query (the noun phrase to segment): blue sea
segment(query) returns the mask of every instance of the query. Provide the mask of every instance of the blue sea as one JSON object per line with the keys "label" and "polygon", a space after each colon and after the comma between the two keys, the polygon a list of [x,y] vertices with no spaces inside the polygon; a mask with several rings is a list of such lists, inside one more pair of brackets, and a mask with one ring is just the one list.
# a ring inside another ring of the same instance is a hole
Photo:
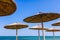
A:
{"label": "blue sea", "polygon": [[[18,40],[38,40],[38,36],[20,36],[19,35]],[[14,36],[0,36],[0,40],[16,40],[16,37]],[[53,40],[53,36],[46,36],[46,40]],[[55,40],[60,40],[60,36],[55,36]],[[42,38],[44,37],[40,36],[40,40],[44,40]]]}

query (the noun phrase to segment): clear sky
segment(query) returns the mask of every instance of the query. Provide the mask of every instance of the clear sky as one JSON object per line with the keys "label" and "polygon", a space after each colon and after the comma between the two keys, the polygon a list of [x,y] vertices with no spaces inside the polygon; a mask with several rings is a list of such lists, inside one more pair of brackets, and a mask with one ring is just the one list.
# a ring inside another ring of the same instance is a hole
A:
{"label": "clear sky", "polygon": [[[8,24],[14,23],[15,22],[19,22],[24,24],[28,24],[30,26],[27,28],[23,29],[19,29],[18,34],[20,36],[37,36],[37,31],[35,30],[30,30],[29,28],[33,26],[37,25],[37,22],[36,24],[32,23],[27,23],[23,21],[24,18],[37,14],[39,12],[53,12],[60,13],[60,0],[14,0],[15,4],[16,2],[17,8],[18,9],[14,12],[15,13],[9,16],[0,17],[0,36],[15,36],[16,34],[15,35],[15,30],[5,29],[4,26]],[[56,22],[60,21],[60,18],[55,20],[47,22],[44,23],[44,27],[49,28],[54,27],[50,25]],[[46,36],[51,36],[52,34],[52,32],[50,33],[51,32],[46,32]],[[56,32],[56,36],[60,36],[60,33],[58,32]],[[60,28],[59,26],[55,28]],[[41,36],[42,34],[40,30]]]}

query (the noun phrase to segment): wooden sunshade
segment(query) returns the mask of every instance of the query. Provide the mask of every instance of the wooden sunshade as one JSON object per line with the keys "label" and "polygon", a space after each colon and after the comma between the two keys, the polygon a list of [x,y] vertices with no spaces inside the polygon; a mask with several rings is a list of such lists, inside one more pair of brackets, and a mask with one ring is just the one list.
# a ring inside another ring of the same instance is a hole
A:
{"label": "wooden sunshade", "polygon": [[24,28],[28,27],[28,25],[19,23],[20,22],[15,22],[17,23],[14,23],[4,26],[4,28],[9,29],[16,29],[16,40],[18,40],[18,29]]}

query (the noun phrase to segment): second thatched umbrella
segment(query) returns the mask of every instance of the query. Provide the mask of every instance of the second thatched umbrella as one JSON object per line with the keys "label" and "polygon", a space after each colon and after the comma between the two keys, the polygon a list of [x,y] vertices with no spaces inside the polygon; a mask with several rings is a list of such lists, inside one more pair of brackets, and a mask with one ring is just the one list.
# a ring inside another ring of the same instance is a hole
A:
{"label": "second thatched umbrella", "polygon": [[28,25],[23,24],[16,22],[17,23],[10,24],[5,26],[4,28],[9,29],[16,29],[16,40],[18,40],[18,29],[20,29],[28,27]]}
{"label": "second thatched umbrella", "polygon": [[[40,40],[40,34],[39,30],[41,30],[43,29],[42,26],[41,28],[39,24],[38,26],[34,26],[28,29],[37,30],[38,30],[38,40]],[[47,28],[44,28],[45,29],[43,30],[47,30]],[[44,37],[44,39],[45,39],[45,38]]]}
{"label": "second thatched umbrella", "polygon": [[[30,23],[40,23],[40,21],[43,29],[42,30],[43,37],[44,35],[44,29],[43,22],[47,22],[55,19],[60,18],[60,14],[56,13],[40,13],[39,11],[39,14],[32,16],[29,17],[24,19],[23,21]],[[43,39],[44,40],[44,36]]]}
{"label": "second thatched umbrella", "polygon": [[60,30],[60,29],[53,28],[49,28],[49,29],[45,31],[49,32],[53,32],[53,36],[53,40],[55,40],[55,33],[54,32],[59,32]]}

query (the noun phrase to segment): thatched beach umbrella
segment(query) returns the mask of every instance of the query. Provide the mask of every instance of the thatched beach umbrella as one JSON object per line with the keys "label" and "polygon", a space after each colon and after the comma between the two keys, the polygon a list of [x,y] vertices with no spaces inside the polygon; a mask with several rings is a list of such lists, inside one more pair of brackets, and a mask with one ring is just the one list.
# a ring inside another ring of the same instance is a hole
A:
{"label": "thatched beach umbrella", "polygon": [[52,28],[49,29],[45,31],[49,32],[53,32],[53,36],[53,40],[55,40],[55,33],[54,32],[59,32],[60,30],[60,29]]}
{"label": "thatched beach umbrella", "polygon": [[14,0],[0,0],[0,16],[7,16],[13,14],[16,10],[16,4],[12,1]]}
{"label": "thatched beach umbrella", "polygon": [[60,26],[60,22],[56,22],[58,23],[53,23],[52,26]]}
{"label": "thatched beach umbrella", "polygon": [[[39,14],[32,16],[29,17],[24,19],[23,21],[30,23],[40,23],[40,21],[43,29],[42,30],[43,37],[44,36],[44,29],[43,22],[46,22],[51,21],[60,17],[60,14],[56,13],[39,13]],[[43,38],[43,39],[44,39],[45,38]]]}
{"label": "thatched beach umbrella", "polygon": [[5,26],[4,28],[9,29],[16,29],[16,40],[18,40],[18,29],[20,29],[28,27],[28,25],[23,24],[16,22],[17,23],[10,24]]}
{"label": "thatched beach umbrella", "polygon": [[[39,29],[40,30],[44,29],[41,27],[40,26],[41,25],[35,26],[34,26],[28,29],[37,30],[38,30],[38,35],[38,40],[40,40],[40,33]],[[47,30],[47,28],[43,28],[45,29],[43,30]],[[44,39],[45,39],[45,38],[44,37]]]}

